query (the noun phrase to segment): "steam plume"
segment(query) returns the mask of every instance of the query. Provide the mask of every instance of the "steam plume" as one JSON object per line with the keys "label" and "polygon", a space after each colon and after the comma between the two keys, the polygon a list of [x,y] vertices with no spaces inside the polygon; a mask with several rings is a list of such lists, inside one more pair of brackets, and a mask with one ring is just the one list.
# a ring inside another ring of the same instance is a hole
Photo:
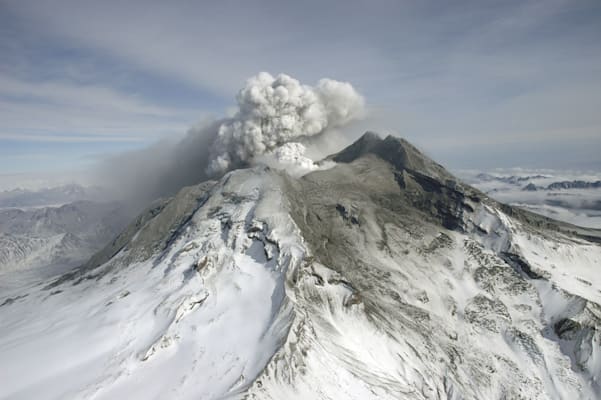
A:
{"label": "steam plume", "polygon": [[364,115],[364,100],[350,84],[328,79],[321,79],[315,87],[300,84],[297,80],[283,74],[274,77],[267,73],[261,73],[248,80],[245,86],[237,95],[237,109],[233,117],[215,120],[190,129],[185,137],[179,142],[164,141],[146,149],[130,152],[108,159],[95,171],[98,184],[107,188],[108,192],[130,204],[133,209],[139,209],[158,198],[172,195],[185,186],[196,184],[211,178],[215,178],[232,169],[249,166],[255,162],[259,162],[285,169],[294,174],[305,173],[316,168],[312,160],[304,155],[305,147],[301,142],[310,138],[315,139]]}
{"label": "steam plume", "polygon": [[208,175],[220,174],[231,168],[247,164],[256,157],[274,150],[286,143],[295,142],[307,137],[318,135],[329,129],[339,127],[364,114],[364,100],[350,84],[328,79],[321,79],[315,87],[303,85],[297,80],[283,73],[274,78],[270,74],[263,72],[249,79],[237,96],[238,110],[234,117],[224,121],[219,127],[216,138],[211,147],[209,164],[207,170]]}

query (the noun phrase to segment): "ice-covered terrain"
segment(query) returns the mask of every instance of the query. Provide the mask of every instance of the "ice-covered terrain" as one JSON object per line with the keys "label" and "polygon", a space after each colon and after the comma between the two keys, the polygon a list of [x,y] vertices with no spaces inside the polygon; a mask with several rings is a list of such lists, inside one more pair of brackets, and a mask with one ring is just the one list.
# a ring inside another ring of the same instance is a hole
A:
{"label": "ice-covered terrain", "polygon": [[56,207],[20,208],[0,209],[0,275],[8,271],[40,268],[51,269],[55,266],[63,270],[84,262],[110,240],[114,238],[127,223],[127,218],[121,206],[115,203],[102,203],[86,201],[79,201]]}
{"label": "ice-covered terrain", "polygon": [[0,399],[118,399],[229,399],[593,399],[601,397],[601,232],[561,223],[498,202],[462,183],[404,140],[367,134],[352,145],[327,160],[333,167],[296,177],[267,166],[233,171],[218,180],[183,189],[178,195],[147,210],[81,268],[55,279],[4,286],[0,295]]}
{"label": "ice-covered terrain", "polygon": [[458,171],[459,176],[467,182],[499,201],[526,209],[548,217],[582,226],[594,228],[601,228],[601,173],[593,171],[584,172],[579,171],[532,170],[516,169],[498,170],[491,173],[480,173],[472,171]]}

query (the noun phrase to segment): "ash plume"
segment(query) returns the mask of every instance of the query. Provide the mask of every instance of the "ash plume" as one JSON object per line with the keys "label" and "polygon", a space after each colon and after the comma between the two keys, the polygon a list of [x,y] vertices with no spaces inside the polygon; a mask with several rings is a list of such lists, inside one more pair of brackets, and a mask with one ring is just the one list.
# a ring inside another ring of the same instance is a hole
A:
{"label": "ash plume", "polygon": [[323,78],[314,86],[303,85],[297,80],[285,74],[274,76],[264,72],[249,79],[237,95],[237,108],[233,117],[214,120],[191,128],[181,141],[164,141],[145,149],[125,153],[105,160],[95,172],[98,184],[107,188],[113,197],[128,202],[133,210],[144,207],[150,202],[160,197],[170,196],[183,187],[199,183],[208,179],[217,178],[230,170],[262,163],[286,169],[296,174],[314,169],[313,161],[304,155],[306,147],[301,143],[319,138],[365,115],[365,103],[363,97],[348,83]]}
{"label": "ash plume", "polygon": [[281,74],[275,77],[263,72],[249,79],[237,96],[238,110],[234,117],[224,121],[219,127],[216,138],[211,147],[210,158],[206,173],[213,175],[222,173],[233,167],[248,164],[256,157],[273,151],[286,143],[302,141],[303,139],[321,134],[330,129],[342,126],[364,115],[364,100],[349,83],[326,79],[320,80],[315,87],[303,85],[297,80],[285,74]]}

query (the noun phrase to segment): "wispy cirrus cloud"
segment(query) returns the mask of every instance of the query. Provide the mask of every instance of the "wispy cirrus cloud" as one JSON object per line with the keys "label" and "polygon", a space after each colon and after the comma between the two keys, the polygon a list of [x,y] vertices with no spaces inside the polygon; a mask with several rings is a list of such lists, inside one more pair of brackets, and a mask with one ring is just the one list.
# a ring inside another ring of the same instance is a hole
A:
{"label": "wispy cirrus cloud", "polygon": [[64,140],[97,136],[119,141],[126,137],[150,140],[166,134],[180,132],[203,115],[198,111],[157,106],[142,99],[101,86],[76,84],[67,82],[49,81],[36,82],[19,80],[9,77],[0,75],[0,137],[15,139],[31,140],[35,138],[43,140],[46,135],[49,139],[58,137]]}
{"label": "wispy cirrus cloud", "polygon": [[18,100],[58,105],[83,109],[95,109],[114,113],[140,115],[159,117],[176,117],[184,115],[192,110],[170,109],[146,103],[144,99],[114,90],[104,86],[54,81],[40,81],[36,82],[20,80],[0,75],[0,95]]}

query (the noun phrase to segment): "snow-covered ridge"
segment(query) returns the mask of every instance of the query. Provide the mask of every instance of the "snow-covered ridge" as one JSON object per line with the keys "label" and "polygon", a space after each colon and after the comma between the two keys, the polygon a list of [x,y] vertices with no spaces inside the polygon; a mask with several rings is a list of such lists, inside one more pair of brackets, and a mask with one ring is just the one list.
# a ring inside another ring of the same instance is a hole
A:
{"label": "snow-covered ridge", "polygon": [[[264,171],[240,171],[224,178],[163,251],[150,257],[113,268],[135,248],[122,249],[111,261],[93,271],[94,275],[80,281],[71,280],[47,288],[35,287],[26,292],[2,293],[8,296],[0,309],[2,316],[0,349],[8,365],[0,367],[3,383],[0,397],[12,398],[167,398],[214,398],[242,392],[262,370],[285,336],[292,317],[292,310],[284,301],[284,276],[288,268],[295,268],[303,257],[304,248],[292,221],[280,206],[283,200]],[[140,228],[138,236],[149,227],[148,223]]]}
{"label": "snow-covered ridge", "polygon": [[[293,194],[299,208],[293,214],[315,258],[308,261],[295,281],[294,290],[298,311],[288,347],[284,347],[251,393],[257,398],[407,398],[411,399],[438,398],[596,398],[599,394],[598,376],[599,318],[599,283],[591,277],[600,269],[601,249],[598,245],[552,231],[537,228],[508,216],[483,197],[462,213],[464,233],[448,230],[430,222],[433,216],[400,206],[401,198],[390,204],[389,199],[399,178],[388,167],[362,157],[348,165],[340,166],[328,172],[310,175]],[[532,256],[545,252],[554,258],[554,268],[572,277],[570,281],[547,278]],[[563,243],[563,252],[553,253],[538,241]],[[563,298],[566,304],[579,303],[581,308],[556,308],[553,303]],[[580,254],[578,271],[570,267],[576,254]],[[351,210],[352,218],[340,209]]]}

